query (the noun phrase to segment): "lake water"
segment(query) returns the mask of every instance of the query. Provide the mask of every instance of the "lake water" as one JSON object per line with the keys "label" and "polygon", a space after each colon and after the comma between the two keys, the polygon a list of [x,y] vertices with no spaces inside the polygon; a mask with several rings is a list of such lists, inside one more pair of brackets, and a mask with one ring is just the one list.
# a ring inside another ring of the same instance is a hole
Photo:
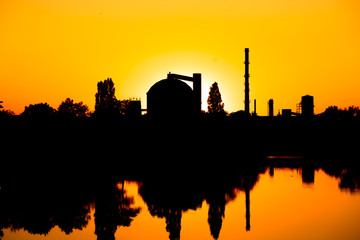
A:
{"label": "lake water", "polygon": [[78,239],[110,239],[153,240],[180,239],[185,240],[240,239],[360,239],[360,199],[358,181],[358,175],[350,174],[348,169],[333,169],[273,168],[267,167],[259,171],[244,172],[226,180],[218,179],[214,177],[202,179],[197,178],[174,182],[166,177],[153,180],[131,181],[121,181],[99,184],[93,187],[90,183],[85,182],[70,191],[57,185],[52,187],[49,194],[39,186],[29,186],[27,182],[13,186],[1,185],[0,194],[0,222],[3,234],[2,239]]}

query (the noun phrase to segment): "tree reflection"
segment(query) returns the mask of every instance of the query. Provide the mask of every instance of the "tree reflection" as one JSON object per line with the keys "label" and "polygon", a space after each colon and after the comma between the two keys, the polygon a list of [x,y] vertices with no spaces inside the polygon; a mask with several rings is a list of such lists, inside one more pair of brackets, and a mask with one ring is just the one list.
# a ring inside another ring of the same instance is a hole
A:
{"label": "tree reflection", "polygon": [[[95,208],[95,233],[98,239],[115,239],[115,233],[119,226],[129,227],[141,209],[133,206],[135,200],[125,192],[123,180],[119,185],[117,180],[103,180],[88,178],[85,184],[78,179],[65,182],[60,180],[39,181],[35,180],[17,181],[5,184],[0,181],[0,239],[3,235],[2,230],[6,228],[13,230],[23,229],[32,234],[47,235],[54,226],[58,226],[65,234],[70,234],[76,229],[81,230],[87,226],[91,218],[90,213],[91,206]],[[211,236],[215,239],[219,239],[225,215],[226,204],[235,199],[239,192],[245,193],[245,203],[242,207],[246,207],[246,221],[245,230],[250,231],[250,197],[251,191],[259,179],[259,174],[264,173],[266,166],[277,167],[286,167],[302,169],[302,179],[304,183],[314,183],[314,170],[323,169],[326,174],[336,177],[339,181],[339,188],[347,190],[353,193],[360,189],[360,169],[355,166],[337,165],[337,166],[314,161],[315,162],[305,164],[298,161],[295,166],[285,161],[283,165],[273,162],[268,165],[239,167],[236,171],[232,170],[231,174],[215,170],[196,175],[174,172],[142,178],[139,184],[139,193],[146,204],[151,215],[164,219],[166,223],[166,230],[169,234],[169,240],[180,240],[182,214],[190,209],[198,209],[205,200],[209,206],[207,222]]]}
{"label": "tree reflection", "polygon": [[90,213],[91,206],[95,205],[95,221],[96,227],[95,232],[99,239],[114,239],[114,234],[118,226],[130,226],[132,220],[140,212],[140,208],[135,208],[131,207],[134,201],[133,198],[128,197],[124,189],[118,189],[115,182],[108,182],[94,185],[98,186],[94,189],[91,184],[86,185],[82,185],[76,182],[51,181],[46,183],[34,181],[28,181],[26,184],[19,182],[10,183],[1,185],[0,196],[0,238],[4,236],[2,229],[7,228],[14,230],[18,230],[23,229],[32,234],[47,235],[54,226],[58,226],[65,234],[70,234],[75,229],[81,230],[88,225],[91,218]]}
{"label": "tree reflection", "polygon": [[346,189],[353,193],[360,190],[360,169],[358,168],[346,168],[341,172],[340,179],[339,187],[342,189]]}
{"label": "tree reflection", "polygon": [[[134,199],[127,196],[123,187],[120,191],[115,184],[100,184],[97,188],[95,199],[95,234],[98,236],[97,240],[108,240],[115,239],[115,233],[118,226],[124,226],[128,227],[140,211],[140,208],[134,208],[130,206],[134,203]],[[124,183],[121,184],[124,186]]]}
{"label": "tree reflection", "polygon": [[169,232],[169,239],[172,240],[178,240],[180,239],[181,221],[182,214],[181,210],[173,210],[175,211],[171,211],[167,212],[165,217],[166,219],[166,231]]}
{"label": "tree reflection", "polygon": [[71,233],[75,229],[81,229],[87,225],[90,218],[90,208],[91,198],[87,188],[81,188],[76,184],[68,184],[63,182],[59,183],[43,183],[35,181],[29,181],[24,184],[20,182],[15,182],[10,184],[4,185],[0,192],[0,229],[7,228],[14,230],[23,229],[32,234],[37,234],[46,235],[54,226],[58,225],[60,229],[67,234]]}
{"label": "tree reflection", "polygon": [[207,201],[209,205],[208,217],[208,221],[210,228],[210,232],[214,239],[218,239],[220,231],[222,226],[222,222],[225,215],[225,205],[226,203],[225,196],[222,196],[217,199],[213,199],[207,200]]}

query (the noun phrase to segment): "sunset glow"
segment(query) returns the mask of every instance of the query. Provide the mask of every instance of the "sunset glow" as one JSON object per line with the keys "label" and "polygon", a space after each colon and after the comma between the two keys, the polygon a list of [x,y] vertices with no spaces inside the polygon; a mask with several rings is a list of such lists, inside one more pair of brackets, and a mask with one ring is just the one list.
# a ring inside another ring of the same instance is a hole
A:
{"label": "sunset glow", "polygon": [[315,99],[315,113],[323,112],[330,105],[345,107],[360,104],[358,93],[360,86],[360,65],[358,59],[360,52],[360,3],[354,0],[321,0],[317,1],[261,0],[246,1],[240,0],[217,1],[213,0],[152,1],[82,0],[75,1],[65,0],[14,0],[0,2],[0,100],[4,101],[3,107],[20,114],[28,104],[46,102],[56,109],[68,96],[76,101],[82,101],[94,111],[96,83],[110,77],[115,83],[117,99],[142,98],[142,108],[146,108],[146,93],[153,84],[166,76],[169,71],[185,75],[199,72],[203,75],[202,109],[206,110],[206,99],[212,82],[218,82],[225,108],[230,113],[244,108],[244,48],[250,48],[250,106],[253,111],[253,99],[257,100],[257,110],[260,115],[267,115],[267,99],[274,98],[274,111],[284,108],[290,108],[294,110],[302,95],[311,94]]}

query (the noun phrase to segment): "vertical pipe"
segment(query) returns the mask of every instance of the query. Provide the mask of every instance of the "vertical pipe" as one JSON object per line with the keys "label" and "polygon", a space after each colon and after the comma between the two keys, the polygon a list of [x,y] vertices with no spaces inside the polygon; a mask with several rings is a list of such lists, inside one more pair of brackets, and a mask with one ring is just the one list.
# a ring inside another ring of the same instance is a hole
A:
{"label": "vertical pipe", "polygon": [[248,115],[250,114],[249,103],[250,105],[249,94],[249,48],[245,48],[245,76],[244,74],[245,80],[245,111],[246,115]]}
{"label": "vertical pipe", "polygon": [[256,99],[254,99],[254,116],[258,115],[257,114],[256,109]]}
{"label": "vertical pipe", "polygon": [[193,76],[193,88],[195,100],[195,102],[196,110],[195,108],[196,113],[200,115],[201,113],[201,74],[199,73],[194,73]]}

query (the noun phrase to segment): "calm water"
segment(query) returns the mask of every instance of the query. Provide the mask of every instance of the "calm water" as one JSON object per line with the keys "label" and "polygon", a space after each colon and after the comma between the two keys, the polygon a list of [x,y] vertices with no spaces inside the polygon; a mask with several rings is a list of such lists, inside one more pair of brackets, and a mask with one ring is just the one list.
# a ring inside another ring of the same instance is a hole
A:
{"label": "calm water", "polygon": [[318,169],[309,171],[301,168],[267,168],[262,171],[241,174],[225,181],[218,179],[207,180],[200,183],[195,180],[180,181],[173,185],[167,178],[148,181],[122,181],[96,186],[96,191],[80,189],[94,189],[85,183],[69,192],[54,185],[49,194],[34,186],[28,186],[26,182],[17,186],[17,190],[10,190],[3,186],[0,191],[0,200],[2,204],[0,218],[3,234],[2,239],[129,239],[137,240],[150,239],[180,239],[187,240],[204,239],[338,239],[360,239],[360,197],[356,179],[349,177],[346,170],[329,170]]}

